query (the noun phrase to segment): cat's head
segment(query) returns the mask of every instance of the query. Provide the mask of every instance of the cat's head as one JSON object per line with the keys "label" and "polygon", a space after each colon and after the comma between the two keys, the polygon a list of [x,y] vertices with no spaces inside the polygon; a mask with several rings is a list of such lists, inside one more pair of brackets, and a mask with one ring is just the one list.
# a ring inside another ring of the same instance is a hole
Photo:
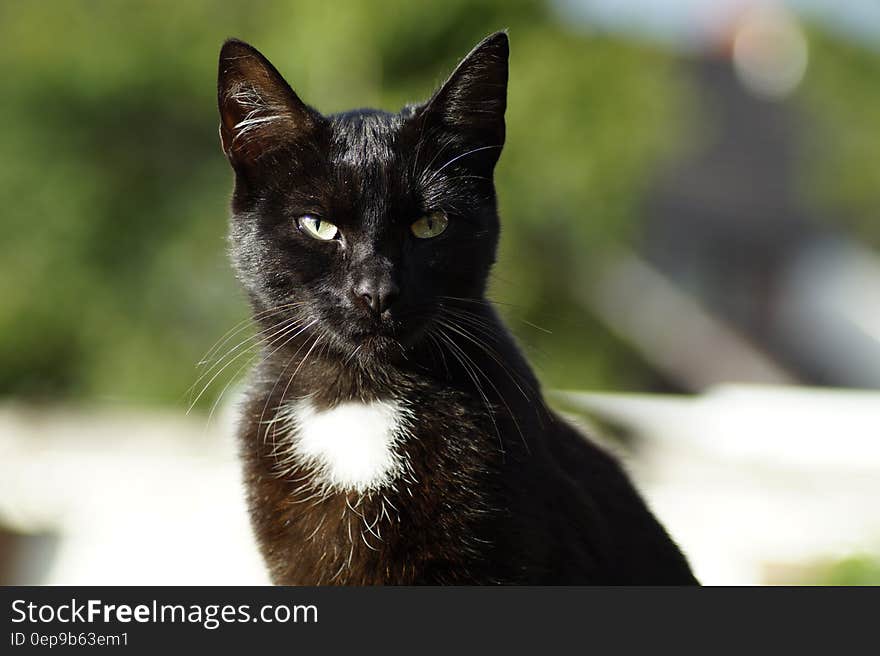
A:
{"label": "cat's head", "polygon": [[300,326],[334,352],[376,358],[424,340],[440,307],[452,299],[481,299],[496,252],[499,229],[492,173],[504,145],[508,47],[507,34],[497,32],[478,44],[428,102],[407,107],[397,114],[361,109],[327,116],[304,104],[269,61],[250,45],[232,39],[223,46],[220,56],[218,88],[221,145],[236,174],[230,237],[233,262],[265,331],[284,324]]}

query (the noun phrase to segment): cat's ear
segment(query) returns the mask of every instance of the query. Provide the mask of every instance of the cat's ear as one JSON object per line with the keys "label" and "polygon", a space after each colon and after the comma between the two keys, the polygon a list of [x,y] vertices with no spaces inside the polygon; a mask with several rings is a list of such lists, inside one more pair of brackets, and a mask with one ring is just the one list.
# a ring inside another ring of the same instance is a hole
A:
{"label": "cat's ear", "polygon": [[231,39],[224,43],[220,53],[218,79],[218,102],[221,120],[220,134],[222,149],[234,167],[247,167],[264,155],[305,137],[312,132],[321,120],[320,114],[302,102],[275,68],[260,52],[245,42]]}
{"label": "cat's ear", "polygon": [[505,138],[505,114],[507,98],[509,44],[506,32],[497,32],[485,38],[461,61],[452,74],[421,110],[422,118],[440,131],[454,133],[468,146],[485,149],[482,159],[488,158],[493,166],[500,154]]}

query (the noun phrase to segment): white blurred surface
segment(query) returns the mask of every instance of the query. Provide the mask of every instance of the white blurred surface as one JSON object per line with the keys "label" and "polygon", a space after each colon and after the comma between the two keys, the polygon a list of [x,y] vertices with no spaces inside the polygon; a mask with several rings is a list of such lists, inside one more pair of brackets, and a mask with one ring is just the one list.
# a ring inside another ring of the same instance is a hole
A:
{"label": "white blurred surface", "polygon": [[6,405],[0,411],[0,524],[25,533],[51,532],[59,536],[56,555],[41,578],[21,583],[115,585],[206,584],[266,584],[267,580],[248,525],[234,447],[228,422],[219,421],[206,429],[206,420],[140,411],[36,411]]}
{"label": "white blurred surface", "polygon": [[[829,391],[794,387],[725,386],[701,396],[676,396],[568,393],[562,395],[569,404],[626,429],[639,438],[626,463],[649,503],[687,554],[700,580],[707,584],[756,584],[768,581],[768,571],[823,559],[880,550],[880,393]],[[24,571],[41,573],[19,582],[49,584],[264,584],[268,582],[248,524],[229,417],[206,426],[206,419],[134,410],[35,410],[9,405],[0,407],[0,525],[25,533],[54,533],[60,540],[48,567],[39,553]]]}

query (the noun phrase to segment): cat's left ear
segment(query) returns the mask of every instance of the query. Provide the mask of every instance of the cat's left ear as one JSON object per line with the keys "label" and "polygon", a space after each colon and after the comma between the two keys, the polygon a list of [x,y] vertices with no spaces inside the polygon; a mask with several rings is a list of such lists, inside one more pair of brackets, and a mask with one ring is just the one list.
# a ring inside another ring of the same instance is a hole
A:
{"label": "cat's left ear", "polygon": [[507,98],[509,44],[506,32],[497,32],[485,38],[462,60],[448,79],[427,103],[419,111],[420,116],[439,131],[455,134],[466,146],[483,149],[479,159],[489,162],[492,167],[496,163],[505,140],[505,114]]}

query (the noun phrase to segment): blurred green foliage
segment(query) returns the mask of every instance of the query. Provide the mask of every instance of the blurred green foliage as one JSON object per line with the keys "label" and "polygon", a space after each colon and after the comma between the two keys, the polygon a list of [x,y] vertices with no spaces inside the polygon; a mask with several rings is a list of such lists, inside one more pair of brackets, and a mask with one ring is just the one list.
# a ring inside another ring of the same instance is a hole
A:
{"label": "blurred green foliage", "polygon": [[880,83],[880,52],[856,43],[831,38],[817,28],[810,31],[810,65],[800,96],[805,121],[810,127],[802,131],[805,138],[803,157],[802,186],[805,202],[817,208],[824,220],[846,227],[859,238],[875,248],[880,248],[880,222],[877,217],[880,206]]}
{"label": "blurred green foliage", "polygon": [[880,585],[880,560],[874,555],[862,554],[848,557],[840,560],[821,563],[816,565],[804,583],[810,585],[875,586]]}
{"label": "blurred green foliage", "polygon": [[[81,399],[180,404],[198,375],[196,363],[213,342],[248,313],[225,259],[225,230],[231,175],[217,145],[215,94],[216,58],[222,39],[234,35],[254,43],[277,65],[304,99],[326,113],[365,105],[395,110],[406,102],[425,98],[475,42],[492,30],[509,28],[512,42],[507,146],[496,174],[503,222],[502,249],[491,290],[548,386],[643,389],[653,380],[649,369],[585,310],[582,300],[592,264],[625,240],[636,225],[643,195],[661,165],[685,147],[694,125],[692,95],[685,69],[672,54],[568,27],[544,2],[480,0],[415,3],[404,1],[329,3],[312,0],[270,3],[177,2],[123,3],[110,1],[29,3],[0,0],[0,57],[5,83],[0,106],[5,125],[0,135],[0,199],[4,228],[0,248],[0,394],[39,399]],[[872,213],[880,204],[880,86],[880,59],[873,53],[813,33],[810,70],[801,96],[808,118],[818,126],[807,145],[825,154],[805,157],[806,201],[843,213],[862,234],[880,246],[880,231]],[[222,374],[202,402],[209,405],[227,379],[241,374],[240,359]]]}
{"label": "blurred green foliage", "polygon": [[[504,226],[502,255],[493,291],[534,353],[548,383],[587,387],[638,384],[644,370],[576,304],[586,259],[626,235],[653,165],[675,142],[681,83],[671,57],[649,49],[570,31],[542,3],[497,1],[425,3],[387,0],[383,3],[264,3],[176,2],[124,3],[105,1],[0,4],[0,59],[5,81],[0,107],[3,117],[0,201],[5,222],[0,248],[0,393],[29,397],[180,403],[197,375],[196,363],[212,342],[248,313],[225,259],[225,223],[232,178],[217,144],[215,96],[216,58],[222,39],[234,35],[256,44],[289,79],[300,95],[326,113],[363,105],[392,109],[427,96],[475,42],[490,31],[509,27],[513,46],[508,145],[497,173]],[[551,330],[553,335],[529,327],[528,320]],[[221,378],[236,373],[237,362]]]}

